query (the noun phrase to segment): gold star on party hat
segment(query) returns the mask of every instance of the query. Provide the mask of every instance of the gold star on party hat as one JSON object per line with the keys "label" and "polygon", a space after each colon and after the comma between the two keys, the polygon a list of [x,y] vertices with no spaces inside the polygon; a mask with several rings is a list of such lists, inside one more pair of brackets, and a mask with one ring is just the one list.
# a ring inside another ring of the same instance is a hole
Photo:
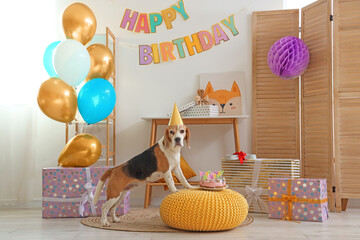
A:
{"label": "gold star on party hat", "polygon": [[184,125],[179,111],[177,106],[175,102],[174,106],[170,121],[169,122],[168,126],[183,125]]}

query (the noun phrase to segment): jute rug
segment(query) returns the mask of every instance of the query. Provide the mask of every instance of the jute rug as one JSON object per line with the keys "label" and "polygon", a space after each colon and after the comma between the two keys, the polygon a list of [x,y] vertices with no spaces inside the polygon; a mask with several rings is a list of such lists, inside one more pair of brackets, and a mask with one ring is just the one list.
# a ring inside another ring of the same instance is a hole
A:
{"label": "jute rug", "polygon": [[[100,222],[100,217],[88,217],[81,220],[81,223],[86,226],[110,230],[126,231],[143,232],[180,232],[180,230],[173,229],[165,225],[160,216],[159,209],[134,209],[127,214],[120,217],[121,221],[118,223],[111,223],[111,227],[103,227]],[[254,218],[248,215],[245,221],[238,227],[242,227],[251,224]]]}

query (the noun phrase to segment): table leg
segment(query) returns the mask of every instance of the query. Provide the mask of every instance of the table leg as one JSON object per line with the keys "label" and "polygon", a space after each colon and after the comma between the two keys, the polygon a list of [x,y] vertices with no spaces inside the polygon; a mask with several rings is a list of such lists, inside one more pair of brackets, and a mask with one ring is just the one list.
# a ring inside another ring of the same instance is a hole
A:
{"label": "table leg", "polygon": [[[144,204],[144,208],[147,208],[151,203],[152,187],[153,186],[148,183],[146,184],[145,199]],[[153,119],[152,122],[151,130],[150,143],[150,147],[154,145],[155,145],[156,142],[157,126],[156,120]]]}
{"label": "table leg", "polygon": [[151,146],[155,145],[156,141],[157,126],[156,122],[157,121],[153,119],[152,122],[151,131],[150,146],[151,148]]}
{"label": "table leg", "polygon": [[235,146],[235,150],[236,152],[240,152],[240,147],[239,132],[238,122],[237,118],[234,118],[233,121],[233,126],[234,136]]}
{"label": "table leg", "polygon": [[152,205],[151,204],[152,194],[152,186],[153,185],[149,184],[149,191],[148,206]]}
{"label": "table leg", "polygon": [[144,204],[144,208],[147,208],[151,203],[151,198],[152,186],[148,183],[146,183],[145,199]]}

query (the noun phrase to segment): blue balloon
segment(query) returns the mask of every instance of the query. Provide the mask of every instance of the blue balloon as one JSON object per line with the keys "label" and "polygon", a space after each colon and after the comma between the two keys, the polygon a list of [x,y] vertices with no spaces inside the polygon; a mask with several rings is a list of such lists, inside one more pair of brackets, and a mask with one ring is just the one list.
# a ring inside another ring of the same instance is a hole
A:
{"label": "blue balloon", "polygon": [[78,108],[80,113],[83,118],[87,123],[92,124],[100,121],[108,117],[113,110],[115,105],[116,99],[116,94],[114,88],[110,82],[102,78],[96,78],[87,82],[81,89],[78,95]]}
{"label": "blue balloon", "polygon": [[51,77],[58,77],[58,76],[55,71],[53,64],[53,55],[54,51],[57,46],[61,41],[57,41],[52,43],[47,47],[43,56],[43,64],[45,68],[45,69],[50,76]]}

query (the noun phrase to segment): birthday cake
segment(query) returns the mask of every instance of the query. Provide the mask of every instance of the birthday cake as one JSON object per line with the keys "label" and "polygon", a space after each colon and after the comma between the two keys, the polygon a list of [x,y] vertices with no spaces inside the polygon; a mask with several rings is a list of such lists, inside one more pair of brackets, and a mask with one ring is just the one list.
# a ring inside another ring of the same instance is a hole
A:
{"label": "birthday cake", "polygon": [[224,177],[223,176],[223,171],[213,171],[215,172],[209,171],[205,172],[199,171],[201,179],[198,184],[202,187],[207,188],[224,188],[226,185],[226,181]]}

